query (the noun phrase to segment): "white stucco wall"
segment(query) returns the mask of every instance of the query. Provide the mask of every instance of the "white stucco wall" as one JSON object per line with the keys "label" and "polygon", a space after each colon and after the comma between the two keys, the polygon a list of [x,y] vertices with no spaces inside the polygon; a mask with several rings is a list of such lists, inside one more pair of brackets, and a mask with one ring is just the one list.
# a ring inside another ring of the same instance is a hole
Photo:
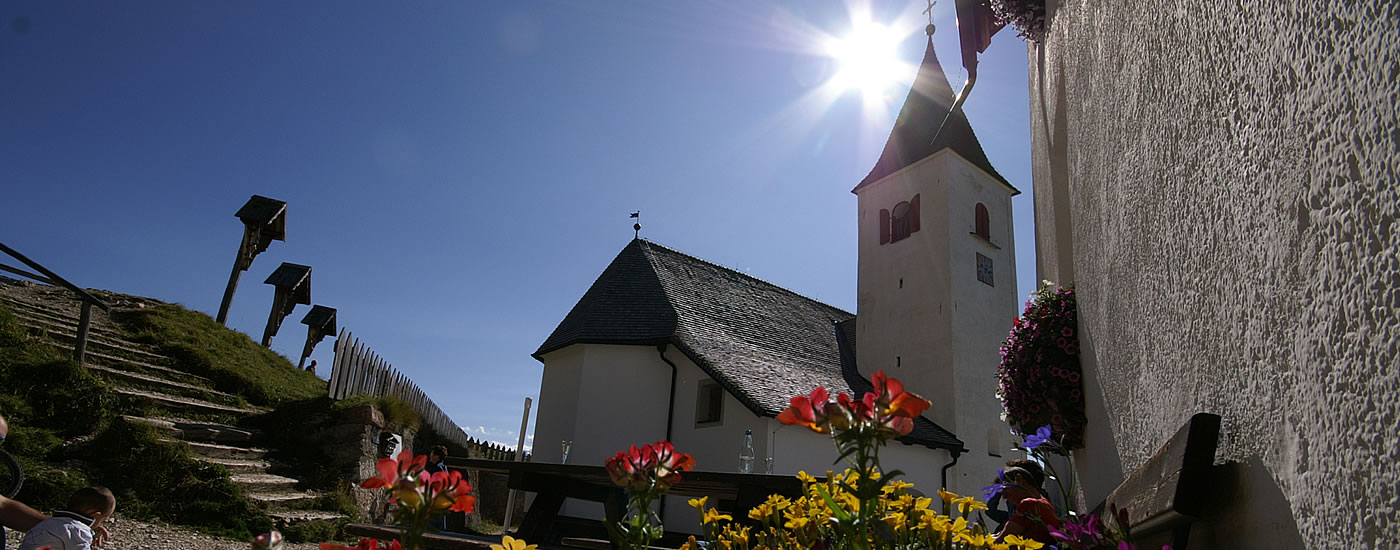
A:
{"label": "white stucco wall", "polygon": [[[1000,404],[995,396],[998,350],[1017,311],[1014,245],[1011,214],[1011,190],[947,148],[864,189],[859,194],[861,218],[858,321],[858,363],[867,377],[880,367],[935,404],[926,416],[958,435],[968,450],[950,472],[949,484],[954,491],[981,488],[1011,456],[1009,427],[1000,420]],[[921,229],[906,239],[883,245],[879,243],[879,211],[917,194],[921,196]],[[975,207],[979,202],[989,210],[990,240],[975,235]],[[993,286],[978,281],[976,257],[979,253],[993,260]],[[894,367],[894,356],[900,356],[901,367]]]}
{"label": "white stucco wall", "polygon": [[[577,344],[543,356],[545,364],[537,422],[535,462],[559,462],[559,440],[573,438],[569,464],[600,464],[632,444],[645,444],[664,439],[671,367],[661,359],[654,347]],[[701,369],[673,347],[668,347],[664,356],[676,365],[677,381],[673,427],[670,439],[678,451],[691,454],[699,471],[738,472],[738,459],[745,429],[754,431],[755,473],[763,472],[765,458],[774,456],[776,475],[793,475],[803,470],[820,476],[833,467],[837,454],[830,438],[802,428],[783,425],[773,418],[757,416],[726,392],[721,422],[696,427],[695,405],[699,384],[711,380]],[[937,491],[941,469],[950,456],[944,451],[894,443],[882,454],[884,467],[906,471],[907,479],[929,494]],[[664,520],[668,531],[697,532],[698,520],[684,497],[668,498]],[[602,518],[601,504],[569,500],[561,512],[574,517]],[[965,489],[972,495],[983,483]]]}
{"label": "white stucco wall", "polygon": [[[952,400],[940,398],[948,389],[951,378],[951,304],[949,276],[965,266],[949,265],[949,227],[943,158],[950,154],[946,149],[859,190],[858,201],[857,365],[866,379],[880,369],[904,382],[909,389],[934,401],[926,416],[952,431],[956,407]],[[907,238],[887,244],[880,244],[880,209],[891,209],[918,194],[920,198],[921,229]]]}
{"label": "white stucco wall", "polygon": [[1394,2],[1334,0],[1145,3],[1122,0],[1051,1],[1050,36],[1029,48],[1039,275],[1078,285],[1090,405],[1089,446],[1078,458],[1093,503],[1148,458],[1194,411],[1223,416],[1219,458],[1240,464],[1231,487],[1223,487],[1209,521],[1191,536],[1200,548],[1400,547],[1400,280],[1400,137],[1397,133],[1397,75],[1400,71],[1400,12]]}

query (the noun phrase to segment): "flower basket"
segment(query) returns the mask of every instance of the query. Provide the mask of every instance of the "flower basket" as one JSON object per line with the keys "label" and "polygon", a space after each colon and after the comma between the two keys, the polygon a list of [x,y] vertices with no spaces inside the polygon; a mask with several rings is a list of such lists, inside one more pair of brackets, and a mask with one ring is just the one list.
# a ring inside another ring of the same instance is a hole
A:
{"label": "flower basket", "polygon": [[1062,435],[1065,448],[1082,447],[1083,428],[1086,423],[1080,359],[1075,294],[1072,287],[1058,287],[1046,282],[1031,297],[1022,316],[1014,320],[1010,334],[1000,350],[1002,358],[998,371],[999,384],[997,394],[1002,401],[1005,420],[1021,435],[1033,434],[1042,426],[1050,426],[1054,433]]}
{"label": "flower basket", "polygon": [[1045,0],[987,0],[987,4],[995,15],[999,23],[1012,26],[1018,30],[1018,35],[1029,40],[1040,41],[1045,35]]}

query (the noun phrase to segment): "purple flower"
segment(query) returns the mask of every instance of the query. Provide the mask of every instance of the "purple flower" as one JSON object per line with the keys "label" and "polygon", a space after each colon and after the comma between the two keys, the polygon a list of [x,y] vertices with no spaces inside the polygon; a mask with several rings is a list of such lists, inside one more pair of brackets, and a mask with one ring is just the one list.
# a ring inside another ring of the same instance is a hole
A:
{"label": "purple flower", "polygon": [[988,501],[1001,494],[1008,485],[1004,480],[1004,469],[998,469],[997,474],[997,478],[999,482],[993,484],[982,488],[984,497],[983,501]]}
{"label": "purple flower", "polygon": [[1033,450],[1051,439],[1052,434],[1050,425],[1046,425],[1037,429],[1035,434],[1029,435],[1025,437],[1024,443],[1023,447],[1027,450]]}

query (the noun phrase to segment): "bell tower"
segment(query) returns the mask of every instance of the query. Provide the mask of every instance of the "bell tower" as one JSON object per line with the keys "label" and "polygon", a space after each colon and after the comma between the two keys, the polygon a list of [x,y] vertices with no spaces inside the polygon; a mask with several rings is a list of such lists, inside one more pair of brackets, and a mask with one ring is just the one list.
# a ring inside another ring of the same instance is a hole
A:
{"label": "bell tower", "polygon": [[882,369],[934,403],[924,416],[956,434],[968,450],[958,468],[971,474],[995,472],[1012,444],[1007,425],[999,420],[1000,405],[995,395],[999,348],[1018,312],[1010,198],[1020,193],[991,166],[962,110],[950,111],[955,96],[938,60],[931,37],[918,73],[881,154],[872,171],[851,191],[858,196],[859,245],[856,347],[858,369],[866,377]]}

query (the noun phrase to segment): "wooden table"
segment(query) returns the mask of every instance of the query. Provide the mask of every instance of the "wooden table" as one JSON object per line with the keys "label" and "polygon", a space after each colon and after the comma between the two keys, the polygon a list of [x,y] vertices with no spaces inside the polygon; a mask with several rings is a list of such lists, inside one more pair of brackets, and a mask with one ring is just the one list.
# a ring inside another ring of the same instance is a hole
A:
{"label": "wooden table", "polygon": [[[528,541],[544,541],[549,527],[557,517],[565,499],[572,498],[603,503],[607,521],[618,522],[625,517],[627,502],[623,489],[615,484],[602,466],[501,461],[497,460],[450,458],[445,461],[448,468],[501,473],[508,475],[508,488],[536,492],[536,497],[522,521],[518,535]],[[671,488],[667,495],[683,497],[710,497],[712,503],[722,511],[733,512],[735,518],[746,518],[746,512],[764,501],[771,494],[779,494],[794,498],[802,495],[802,484],[795,476],[694,471],[682,473],[682,480]]]}

